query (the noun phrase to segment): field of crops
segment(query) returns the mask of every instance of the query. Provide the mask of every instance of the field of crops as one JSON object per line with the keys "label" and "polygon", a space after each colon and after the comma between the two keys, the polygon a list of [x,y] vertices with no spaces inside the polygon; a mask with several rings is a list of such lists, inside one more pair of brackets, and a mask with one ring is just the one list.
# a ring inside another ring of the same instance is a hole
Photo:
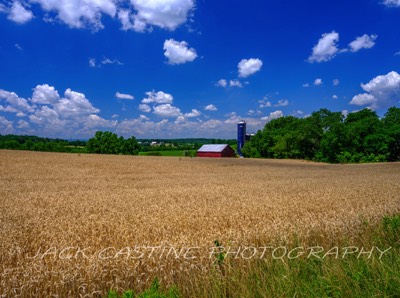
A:
{"label": "field of crops", "polygon": [[109,289],[145,289],[156,276],[164,286],[185,284],[184,294],[196,290],[195,278],[205,278],[214,269],[220,248],[214,244],[215,239],[223,246],[237,251],[242,247],[259,248],[254,255],[248,252],[238,254],[244,267],[249,257],[258,257],[262,247],[278,245],[295,237],[304,244],[328,247],[339,237],[346,235],[351,239],[363,223],[378,221],[384,216],[400,212],[400,163],[345,165],[331,165],[297,161],[258,160],[252,159],[209,159],[177,157],[111,156],[45,153],[2,150],[0,154],[0,297],[104,297]]}

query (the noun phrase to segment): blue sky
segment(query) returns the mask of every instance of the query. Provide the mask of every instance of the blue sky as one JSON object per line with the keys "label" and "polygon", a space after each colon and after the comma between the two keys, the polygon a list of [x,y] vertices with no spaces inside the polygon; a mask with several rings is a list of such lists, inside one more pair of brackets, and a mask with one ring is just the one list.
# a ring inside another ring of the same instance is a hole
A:
{"label": "blue sky", "polygon": [[98,130],[109,130],[126,137],[133,135],[138,138],[168,138],[199,137],[236,138],[236,122],[243,119],[247,122],[248,131],[257,131],[272,119],[289,115],[304,117],[321,108],[347,113],[369,107],[382,116],[389,106],[400,106],[400,0],[307,1],[141,0],[1,0],[0,6],[0,134],[31,134],[49,137],[74,138],[89,138]]}

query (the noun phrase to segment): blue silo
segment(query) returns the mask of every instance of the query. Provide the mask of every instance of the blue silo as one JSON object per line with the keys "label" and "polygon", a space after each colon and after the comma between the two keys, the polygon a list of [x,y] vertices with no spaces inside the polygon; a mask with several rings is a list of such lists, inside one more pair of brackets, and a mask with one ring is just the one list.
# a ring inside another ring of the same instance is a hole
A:
{"label": "blue silo", "polygon": [[242,152],[241,151],[245,143],[246,133],[246,125],[245,121],[240,121],[238,124],[238,135],[237,140],[238,144],[237,153],[241,156],[242,156]]}

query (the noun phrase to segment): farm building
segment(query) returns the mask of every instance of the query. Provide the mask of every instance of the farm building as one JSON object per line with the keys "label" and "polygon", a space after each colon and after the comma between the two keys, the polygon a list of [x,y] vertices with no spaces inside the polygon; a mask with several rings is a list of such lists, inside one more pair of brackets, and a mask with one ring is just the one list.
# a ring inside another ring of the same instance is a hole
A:
{"label": "farm building", "polygon": [[213,157],[217,158],[224,157],[232,157],[236,156],[234,151],[229,145],[225,144],[216,144],[214,145],[203,145],[197,152],[197,157]]}

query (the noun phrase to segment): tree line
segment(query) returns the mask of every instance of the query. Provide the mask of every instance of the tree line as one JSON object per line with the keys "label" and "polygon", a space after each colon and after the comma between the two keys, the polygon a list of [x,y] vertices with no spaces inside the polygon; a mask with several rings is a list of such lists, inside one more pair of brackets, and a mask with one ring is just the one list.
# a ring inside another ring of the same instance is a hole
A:
{"label": "tree line", "polygon": [[138,154],[141,148],[135,137],[131,137],[127,139],[118,136],[114,133],[107,131],[97,131],[94,136],[87,141],[83,140],[72,140],[74,141],[59,139],[43,138],[35,136],[5,135],[0,135],[0,149],[23,150],[37,151],[56,152],[79,153],[115,154],[135,155]]}
{"label": "tree line", "polygon": [[322,109],[312,113],[309,117],[303,118],[288,116],[275,119],[267,123],[262,130],[258,131],[245,145],[242,152],[245,157],[268,158],[285,158],[302,159],[333,163],[352,162],[367,162],[400,161],[400,108],[390,107],[381,120],[373,110],[365,109],[350,113],[346,117],[340,112],[332,112],[327,109]]}
{"label": "tree line", "polygon": [[43,138],[36,136],[31,136],[15,135],[9,134],[11,135],[0,135],[0,149],[23,150],[37,151],[56,152],[79,153],[85,152],[86,141],[77,140],[71,141],[60,139]]}
{"label": "tree line", "polygon": [[[123,137],[109,131],[97,131],[93,137],[88,140],[68,140],[47,138],[43,138],[35,136],[13,135],[0,135],[0,149],[23,150],[37,151],[56,152],[81,153],[112,154],[135,155],[141,152],[150,152],[150,154],[161,155],[160,151],[185,151],[190,155],[191,151],[196,150],[204,144],[211,143],[211,144],[226,143],[235,146],[236,140],[210,139],[197,138],[183,139],[143,139],[139,141],[133,136],[129,138],[125,139]],[[158,142],[154,147],[150,143],[154,141]]]}

